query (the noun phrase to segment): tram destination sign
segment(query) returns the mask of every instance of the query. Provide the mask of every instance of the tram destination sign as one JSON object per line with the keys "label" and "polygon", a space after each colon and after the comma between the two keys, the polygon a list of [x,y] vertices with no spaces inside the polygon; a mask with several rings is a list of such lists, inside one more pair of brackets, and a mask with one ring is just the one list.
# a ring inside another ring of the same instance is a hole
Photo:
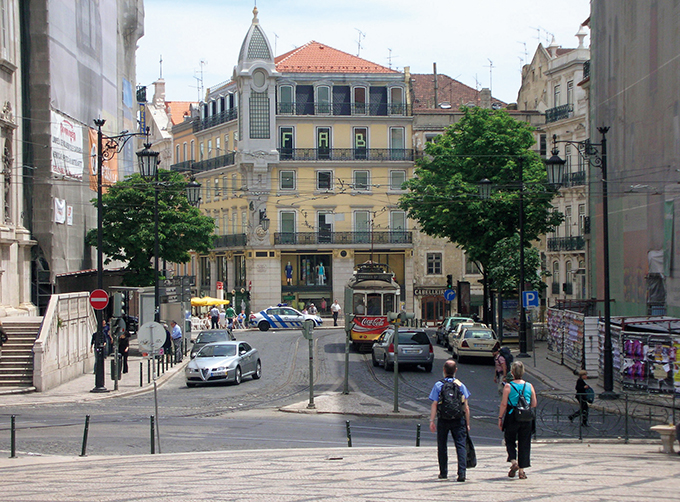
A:
{"label": "tram destination sign", "polygon": [[393,277],[391,273],[358,273],[355,275],[357,282],[374,280],[379,281],[391,282],[392,278]]}

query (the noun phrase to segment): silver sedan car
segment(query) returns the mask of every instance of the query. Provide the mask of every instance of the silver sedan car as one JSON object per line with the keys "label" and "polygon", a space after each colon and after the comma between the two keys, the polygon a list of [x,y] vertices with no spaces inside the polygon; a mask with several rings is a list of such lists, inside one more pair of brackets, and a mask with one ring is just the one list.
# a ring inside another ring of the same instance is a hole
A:
{"label": "silver sedan car", "polygon": [[262,367],[258,351],[247,343],[242,341],[226,341],[207,344],[200,349],[192,360],[185,367],[186,387],[193,387],[199,384],[215,382],[232,382],[237,385],[241,383],[243,377],[250,376],[254,379],[260,379]]}

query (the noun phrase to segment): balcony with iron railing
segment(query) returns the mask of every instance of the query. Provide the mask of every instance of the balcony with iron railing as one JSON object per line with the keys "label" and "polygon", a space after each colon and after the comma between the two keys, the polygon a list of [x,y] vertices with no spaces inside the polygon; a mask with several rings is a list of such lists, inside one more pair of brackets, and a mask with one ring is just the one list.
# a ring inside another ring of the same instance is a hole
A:
{"label": "balcony with iron railing", "polygon": [[196,132],[210,128],[236,119],[238,117],[237,108],[226,110],[224,110],[214,115],[209,116],[202,119],[196,119],[193,123],[193,130]]}
{"label": "balcony with iron railing", "polygon": [[547,245],[549,252],[572,251],[580,251],[585,250],[585,240],[583,236],[574,236],[570,237],[554,237],[548,238]]}
{"label": "balcony with iron railing", "polygon": [[371,161],[375,162],[386,161],[408,161],[410,162],[414,160],[414,150],[410,149],[381,149],[359,148],[352,149],[324,148],[279,148],[280,158],[281,161]]}
{"label": "balcony with iron railing", "polygon": [[227,154],[208,159],[201,161],[186,161],[174,164],[170,166],[170,171],[185,172],[190,172],[194,173],[207,171],[235,164],[235,153],[232,152]]}
{"label": "balcony with iron railing", "polygon": [[587,61],[583,63],[583,80],[589,79],[590,77],[590,60]]}
{"label": "balcony with iron railing", "polygon": [[562,105],[546,110],[545,115],[545,124],[554,122],[571,117],[573,113],[573,104],[565,104],[567,105]]}
{"label": "balcony with iron railing", "polygon": [[391,103],[353,103],[347,102],[341,103],[319,102],[277,102],[277,114],[282,115],[322,115],[345,116],[390,116],[394,115],[403,116],[410,115],[411,108],[406,104],[402,103],[395,104]]}
{"label": "balcony with iron railing", "polygon": [[313,245],[320,244],[353,245],[359,244],[368,245],[380,245],[387,244],[391,245],[400,244],[412,244],[412,232],[405,231],[383,232],[337,232],[329,231],[327,232],[283,232],[274,234],[274,241],[275,245]]}
{"label": "balcony with iron railing", "polygon": [[215,249],[225,248],[242,247],[246,246],[247,242],[247,234],[234,234],[232,235],[219,235],[214,237],[213,245]]}
{"label": "balcony with iron railing", "polygon": [[582,186],[586,184],[586,171],[576,171],[578,172],[567,173],[564,180],[563,187],[571,187]]}

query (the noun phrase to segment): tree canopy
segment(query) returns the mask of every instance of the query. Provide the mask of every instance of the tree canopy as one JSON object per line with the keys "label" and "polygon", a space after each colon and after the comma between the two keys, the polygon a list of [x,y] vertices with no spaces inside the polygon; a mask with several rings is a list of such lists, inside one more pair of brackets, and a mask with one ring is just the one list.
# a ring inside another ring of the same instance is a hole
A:
{"label": "tree canopy", "polygon": [[[491,261],[492,265],[489,274],[495,288],[504,293],[516,291],[520,276],[519,233],[499,241],[492,252]],[[538,250],[532,246],[524,251],[524,277],[525,283],[530,285],[530,289],[542,291],[547,287],[542,278],[550,273],[541,269],[541,262]]]}
{"label": "tree canopy", "polygon": [[[106,257],[105,264],[115,260],[127,262],[124,283],[128,286],[148,286],[154,283],[153,259],[154,255],[154,182],[147,182],[137,173],[111,186],[102,197],[103,211],[103,251]],[[186,181],[182,174],[159,170],[158,214],[159,218],[159,259],[174,263],[184,263],[190,259],[189,250],[204,253],[212,250],[213,242],[214,222],[212,218],[202,215],[198,209],[189,205],[186,195]],[[88,232],[87,243],[93,246],[97,245],[97,228]],[[98,204],[96,198],[92,202]]]}
{"label": "tree canopy", "polygon": [[[524,220],[525,243],[536,240],[541,235],[554,229],[563,219],[561,213],[554,211],[551,200],[555,192],[546,187],[546,169],[538,154],[530,149],[535,142],[530,126],[511,117],[506,111],[475,108],[462,108],[462,118],[434,141],[426,145],[424,157],[417,162],[414,178],[404,184],[410,192],[401,197],[400,206],[408,212],[409,217],[418,221],[422,231],[428,235],[446,238],[462,247],[469,258],[481,265],[483,273],[487,275],[493,266],[492,253],[499,242],[516,234],[519,227],[519,168],[523,172]],[[479,194],[479,184],[484,179],[490,180],[493,188],[489,199],[483,200]]]}

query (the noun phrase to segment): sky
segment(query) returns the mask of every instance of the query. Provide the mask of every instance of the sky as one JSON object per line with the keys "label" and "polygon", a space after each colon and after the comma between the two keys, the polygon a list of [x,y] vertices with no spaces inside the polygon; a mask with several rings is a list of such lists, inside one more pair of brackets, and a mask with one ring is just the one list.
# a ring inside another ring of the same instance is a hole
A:
{"label": "sky", "polygon": [[[547,47],[554,36],[557,44],[563,47],[575,47],[579,44],[575,35],[590,13],[590,0],[552,1],[546,0],[314,0],[257,0],[259,22],[278,56],[313,40],[388,67],[399,70],[409,65],[411,73],[433,73],[433,63],[437,62],[437,71],[474,88],[490,87],[494,97],[508,103],[516,101],[521,79],[521,66],[531,61],[539,42]],[[144,0],[145,18],[144,36],[138,41],[137,62],[137,84],[150,86],[161,74],[166,81],[166,101],[198,101],[201,73],[204,90],[230,79],[244,38],[251,24],[254,0]]]}

